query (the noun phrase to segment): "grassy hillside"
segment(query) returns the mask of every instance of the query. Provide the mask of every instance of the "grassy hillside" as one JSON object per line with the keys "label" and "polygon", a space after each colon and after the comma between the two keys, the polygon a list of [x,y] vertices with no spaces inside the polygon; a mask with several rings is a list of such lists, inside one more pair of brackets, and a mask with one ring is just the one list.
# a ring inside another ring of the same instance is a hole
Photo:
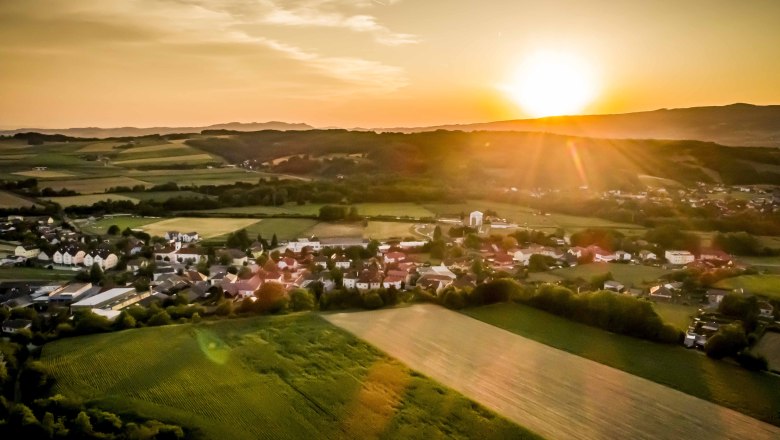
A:
{"label": "grassy hillside", "polygon": [[41,361],[52,368],[57,380],[56,391],[86,399],[116,412],[128,411],[193,427],[205,438],[257,439],[312,438],[534,438],[532,434],[459,395],[416,373],[316,316],[299,315],[267,318],[252,318],[134,330],[61,340],[45,346]]}
{"label": "grassy hillside", "polygon": [[187,145],[221,156],[234,163],[247,160],[270,164],[272,170],[297,174],[333,176],[340,174],[369,173],[435,176],[477,183],[490,183],[528,188],[539,187],[576,187],[584,185],[597,188],[628,186],[644,186],[639,176],[647,182],[648,176],[683,183],[719,179],[727,183],[780,183],[780,174],[775,169],[757,168],[752,163],[780,165],[780,151],[761,148],[730,148],[715,144],[695,141],[611,140],[565,136],[543,133],[509,132],[477,132],[441,131],[406,134],[396,133],[352,132],[344,130],[310,130],[289,132],[268,131],[186,140]]}

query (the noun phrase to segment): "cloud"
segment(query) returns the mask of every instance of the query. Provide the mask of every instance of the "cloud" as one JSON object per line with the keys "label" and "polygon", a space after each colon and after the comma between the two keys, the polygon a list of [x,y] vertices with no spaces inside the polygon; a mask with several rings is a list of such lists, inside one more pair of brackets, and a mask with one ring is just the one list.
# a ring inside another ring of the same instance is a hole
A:
{"label": "cloud", "polygon": [[[51,2],[44,0],[45,8],[0,5],[0,15],[23,17],[32,23],[26,29],[44,29],[47,36],[64,32],[63,38],[30,39],[30,35],[19,29],[13,30],[18,45],[52,47],[70,48],[77,53],[88,53],[84,47],[95,46],[119,47],[168,51],[172,57],[188,56],[178,50],[182,47],[189,47],[223,45],[231,50],[211,50],[209,55],[216,59],[222,58],[233,66],[241,66],[229,61],[242,52],[249,56],[261,49],[270,50],[285,59],[293,61],[316,75],[340,81],[352,91],[369,92],[389,92],[405,86],[407,81],[404,69],[377,61],[350,56],[323,55],[322,50],[331,53],[347,49],[343,47],[329,47],[327,39],[317,43],[317,47],[303,47],[290,42],[268,36],[268,25],[305,26],[341,28],[373,35],[376,41],[389,45],[406,44],[413,41],[412,36],[392,32],[378,23],[375,17],[366,14],[346,15],[335,10],[347,6],[372,8],[371,1],[361,0],[354,2],[343,0],[306,0],[293,5],[292,9],[283,9],[268,0],[139,0],[132,2],[106,2],[102,0],[86,0],[63,2]],[[283,82],[288,80],[284,70],[276,74]],[[244,68],[257,70],[257,65]]]}
{"label": "cloud", "polygon": [[[348,15],[335,10],[333,6],[344,2],[329,0],[304,2],[292,8],[285,8],[270,0],[265,0],[261,2],[270,9],[262,18],[264,23],[287,26],[339,28],[361,33],[370,33],[376,41],[384,45],[395,46],[418,43],[418,37],[411,34],[394,32],[379,23],[375,16],[364,14]],[[377,5],[374,1],[353,3],[358,7],[365,8]],[[379,5],[389,5],[396,2],[389,1]]]}

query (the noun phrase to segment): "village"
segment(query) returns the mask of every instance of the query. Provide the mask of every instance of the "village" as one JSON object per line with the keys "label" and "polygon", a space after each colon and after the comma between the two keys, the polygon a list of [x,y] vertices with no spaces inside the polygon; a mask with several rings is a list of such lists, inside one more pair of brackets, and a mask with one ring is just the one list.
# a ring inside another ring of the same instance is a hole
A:
{"label": "village", "polygon": [[[665,268],[681,272],[686,268],[709,270],[727,269],[732,274],[740,274],[746,269],[735,264],[731,256],[720,250],[704,248],[696,255],[688,250],[668,249],[640,240],[632,243],[631,252],[621,249],[607,250],[597,245],[579,246],[571,244],[571,237],[529,233],[485,236],[486,227],[501,230],[516,230],[517,226],[506,220],[475,211],[462,218],[440,218],[433,234],[426,240],[389,240],[381,242],[360,237],[311,237],[279,242],[245,237],[240,240],[247,248],[201,246],[198,232],[167,231],[163,237],[152,237],[139,230],[110,230],[109,235],[98,237],[82,234],[66,223],[56,221],[50,217],[28,218],[13,216],[0,226],[0,239],[27,239],[0,261],[3,266],[45,268],[49,271],[74,274],[74,281],[0,281],[0,304],[7,308],[33,308],[39,312],[67,308],[72,313],[87,309],[112,321],[130,306],[146,306],[179,297],[186,298],[187,303],[207,302],[216,296],[237,304],[247,299],[256,301],[263,285],[274,283],[288,292],[301,288],[315,293],[317,298],[334,291],[354,292],[358,294],[387,290],[394,292],[425,292],[435,298],[452,289],[469,290],[495,279],[512,277],[528,282],[536,282],[528,274],[587,264],[616,264]],[[652,285],[639,286],[612,276],[568,285],[578,292],[600,290],[642,298],[655,302],[692,304],[701,307],[685,331],[684,346],[702,348],[719,327],[734,321],[717,313],[720,302],[731,293],[752,297],[751,292],[710,288],[703,294],[694,295],[681,280],[659,279]],[[778,317],[775,308],[762,298],[758,303],[761,319],[771,322]],[[30,320],[16,319],[3,323],[3,332],[11,333],[31,325]],[[449,227],[450,237],[443,237],[441,226]],[[32,243],[48,243],[48,250]]]}

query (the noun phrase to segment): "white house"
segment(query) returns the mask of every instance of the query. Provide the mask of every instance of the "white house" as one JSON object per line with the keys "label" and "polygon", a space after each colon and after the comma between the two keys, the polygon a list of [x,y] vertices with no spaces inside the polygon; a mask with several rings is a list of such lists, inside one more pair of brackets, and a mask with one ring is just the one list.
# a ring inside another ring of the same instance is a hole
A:
{"label": "white house", "polygon": [[482,225],[483,223],[483,218],[484,214],[482,212],[478,211],[474,211],[469,214],[469,217],[468,226],[473,227],[478,227]]}
{"label": "white house", "polygon": [[26,258],[35,258],[40,253],[40,249],[34,245],[18,245],[15,249],[14,255]]}
{"label": "white house", "polygon": [[38,254],[37,258],[38,260],[45,261],[50,261],[51,259],[46,252],[42,251]]}
{"label": "white house", "polygon": [[342,269],[348,269],[351,267],[352,261],[348,258],[340,256],[335,258],[335,267]]}
{"label": "white house", "polygon": [[300,253],[304,248],[309,247],[313,251],[319,251],[322,246],[320,240],[310,240],[306,238],[298,238],[297,240],[288,242],[287,245],[287,249],[292,251],[296,253]]}
{"label": "white house", "polygon": [[615,252],[615,256],[617,261],[629,261],[633,258],[631,254],[627,252],[622,250],[619,250]]}
{"label": "white house", "polygon": [[23,329],[30,329],[32,325],[32,321],[24,319],[10,319],[2,322],[2,332],[9,334],[14,334]]}
{"label": "white house", "polygon": [[107,250],[94,250],[85,254],[83,261],[84,265],[88,268],[97,263],[100,268],[104,270],[110,269],[116,266],[118,262],[118,258],[117,255]]}
{"label": "white house", "polygon": [[642,250],[639,252],[639,256],[643,261],[652,260],[657,260],[658,258],[656,254],[648,250]]}
{"label": "white house", "polygon": [[74,265],[82,264],[85,256],[86,252],[75,247],[64,247],[57,250],[53,255],[53,259],[54,263],[61,265],[76,266]]}
{"label": "white house", "polygon": [[405,281],[405,277],[396,276],[388,275],[383,279],[382,283],[382,287],[387,288],[394,287],[397,289],[401,289],[402,285]]}
{"label": "white house", "polygon": [[681,250],[667,250],[664,255],[668,262],[675,265],[684,265],[692,262],[695,260],[695,256],[691,253],[687,251]]}
{"label": "white house", "polygon": [[355,272],[352,272],[344,274],[342,281],[343,285],[344,288],[349,289],[355,288],[358,278],[358,274]]}
{"label": "white house", "polygon": [[356,288],[361,291],[379,289],[381,286],[382,281],[382,277],[378,273],[368,272],[363,272],[358,278],[355,284]]}
{"label": "white house", "polygon": [[206,249],[194,248],[180,248],[174,252],[175,259],[172,258],[171,261],[182,263],[188,263],[195,264],[199,263],[201,259],[205,260],[208,258]]}

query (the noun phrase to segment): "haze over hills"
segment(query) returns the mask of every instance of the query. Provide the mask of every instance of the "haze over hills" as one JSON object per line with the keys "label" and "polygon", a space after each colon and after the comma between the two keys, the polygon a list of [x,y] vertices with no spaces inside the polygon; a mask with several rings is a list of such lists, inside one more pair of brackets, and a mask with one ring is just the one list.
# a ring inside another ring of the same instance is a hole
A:
{"label": "haze over hills", "polygon": [[[508,131],[539,132],[592,138],[615,139],[699,140],[731,146],[780,147],[780,105],[761,106],[739,103],[723,106],[697,107],[659,110],[619,114],[562,116],[477,123],[443,125],[423,127],[350,128],[354,131],[364,131],[414,133],[440,130],[457,131]],[[0,135],[12,135],[17,133],[36,132],[44,134],[59,134],[76,137],[97,138],[140,136],[153,134],[198,133],[207,130],[221,130],[243,132],[270,130],[288,131],[309,130],[316,128],[308,124],[271,121],[246,123],[233,122],[197,127],[126,127],[106,128],[92,127],[55,129],[25,128],[9,130],[0,130]],[[336,129],[339,127],[328,127],[322,129]]]}
{"label": "haze over hills", "polygon": [[11,135],[19,133],[35,132],[45,134],[60,134],[74,137],[93,138],[128,137],[157,134],[164,135],[178,133],[196,133],[206,130],[256,131],[267,130],[277,130],[281,131],[292,130],[306,130],[314,128],[306,123],[290,123],[275,121],[267,122],[253,122],[249,123],[231,122],[198,127],[148,127],[144,128],[132,127],[101,128],[97,127],[68,128],[54,129],[30,128],[22,128],[10,130],[0,130],[0,135]]}
{"label": "haze over hills", "polygon": [[760,106],[740,103],[723,106],[697,107],[659,110],[620,114],[598,115],[564,116],[455,125],[445,125],[425,127],[390,128],[374,129],[378,131],[407,132],[405,133],[439,130],[485,131],[512,131],[545,132],[557,134],[598,138],[692,140],[708,141],[730,146],[755,146],[780,147],[780,105]]}

